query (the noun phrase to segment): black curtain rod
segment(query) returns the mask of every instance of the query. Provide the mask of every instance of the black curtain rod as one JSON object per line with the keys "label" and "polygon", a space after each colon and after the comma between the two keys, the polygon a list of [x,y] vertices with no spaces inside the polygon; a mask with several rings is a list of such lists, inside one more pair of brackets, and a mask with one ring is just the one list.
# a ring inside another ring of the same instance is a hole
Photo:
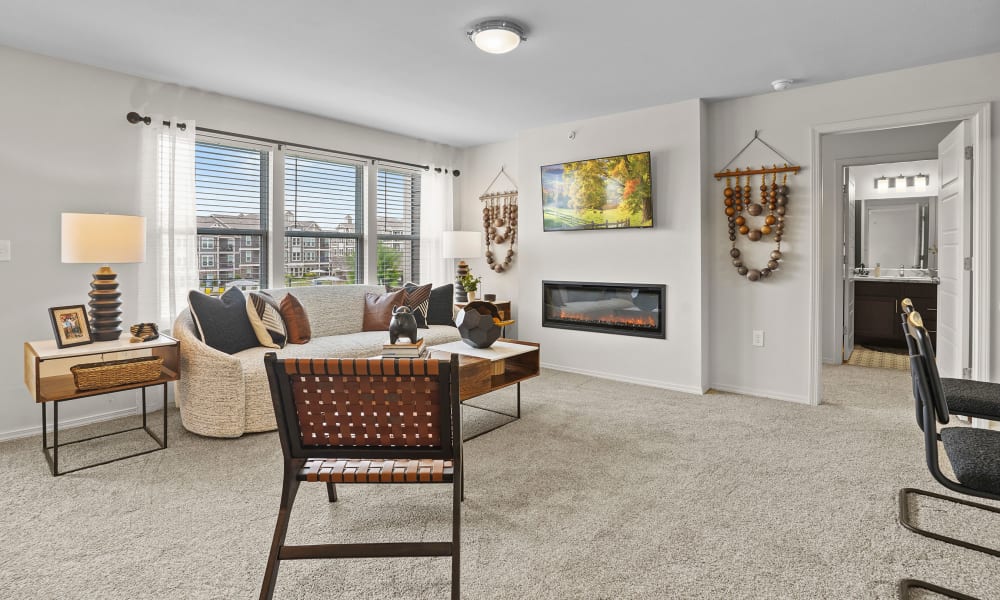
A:
{"label": "black curtain rod", "polygon": [[[241,138],[266,143],[345,155],[358,158],[413,167],[428,171],[430,166],[372,156],[294,143],[278,140],[219,130],[196,126],[196,131]],[[143,123],[147,125],[151,125],[151,119],[148,115],[144,117],[133,111],[126,115],[128,122],[134,124]],[[186,123],[178,123],[177,127],[182,130],[186,129]],[[456,177],[460,176],[460,171],[455,168],[451,173]],[[449,171],[437,166],[434,172]],[[163,121],[163,126],[171,126],[170,121]]]}

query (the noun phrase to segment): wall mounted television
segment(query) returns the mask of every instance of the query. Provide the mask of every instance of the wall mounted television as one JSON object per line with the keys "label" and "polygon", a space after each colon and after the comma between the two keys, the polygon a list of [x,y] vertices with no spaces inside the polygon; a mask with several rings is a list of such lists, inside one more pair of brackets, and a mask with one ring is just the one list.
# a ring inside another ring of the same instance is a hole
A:
{"label": "wall mounted television", "polygon": [[543,219],[544,231],[553,231],[628,228],[649,228],[653,226],[653,211],[650,151],[541,166]]}

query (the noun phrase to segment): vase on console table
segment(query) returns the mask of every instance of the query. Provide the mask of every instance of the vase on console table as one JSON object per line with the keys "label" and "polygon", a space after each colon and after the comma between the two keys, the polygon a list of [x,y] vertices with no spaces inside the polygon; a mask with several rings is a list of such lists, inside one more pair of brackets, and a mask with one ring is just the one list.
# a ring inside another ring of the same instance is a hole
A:
{"label": "vase on console table", "polygon": [[476,292],[474,291],[467,291],[467,293],[468,301],[471,302],[476,300]]}

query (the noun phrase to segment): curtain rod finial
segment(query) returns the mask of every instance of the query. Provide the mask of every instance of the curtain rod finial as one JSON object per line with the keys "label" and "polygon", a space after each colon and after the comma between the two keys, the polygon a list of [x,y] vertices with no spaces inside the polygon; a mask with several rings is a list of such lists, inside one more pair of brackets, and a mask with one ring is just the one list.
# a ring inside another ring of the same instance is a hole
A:
{"label": "curtain rod finial", "polygon": [[134,124],[141,122],[147,125],[151,124],[151,118],[147,116],[148,117],[143,117],[136,112],[132,111],[127,114],[126,117],[129,123]]}

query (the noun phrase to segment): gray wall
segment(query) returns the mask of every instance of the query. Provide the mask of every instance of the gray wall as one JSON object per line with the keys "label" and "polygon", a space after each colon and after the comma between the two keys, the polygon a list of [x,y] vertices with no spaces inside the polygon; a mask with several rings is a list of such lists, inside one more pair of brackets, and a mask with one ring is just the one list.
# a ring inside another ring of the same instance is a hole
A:
{"label": "gray wall", "polygon": [[[13,240],[13,262],[0,262],[0,278],[7,283],[7,291],[0,299],[0,395],[5,403],[0,415],[0,439],[29,434],[40,429],[40,414],[22,382],[22,345],[25,340],[52,339],[47,307],[86,303],[94,265],[60,263],[60,213],[65,212],[102,212],[138,214],[138,126],[128,124],[124,115],[131,110],[196,120],[201,126],[420,163],[458,164],[454,148],[358,126],[191,89],[161,83],[0,47],[0,114],[4,114],[0,150],[0,239]],[[60,415],[67,425],[134,411],[136,392],[74,400],[63,407]],[[137,265],[115,265],[121,287],[125,325],[147,319],[137,311]]]}

